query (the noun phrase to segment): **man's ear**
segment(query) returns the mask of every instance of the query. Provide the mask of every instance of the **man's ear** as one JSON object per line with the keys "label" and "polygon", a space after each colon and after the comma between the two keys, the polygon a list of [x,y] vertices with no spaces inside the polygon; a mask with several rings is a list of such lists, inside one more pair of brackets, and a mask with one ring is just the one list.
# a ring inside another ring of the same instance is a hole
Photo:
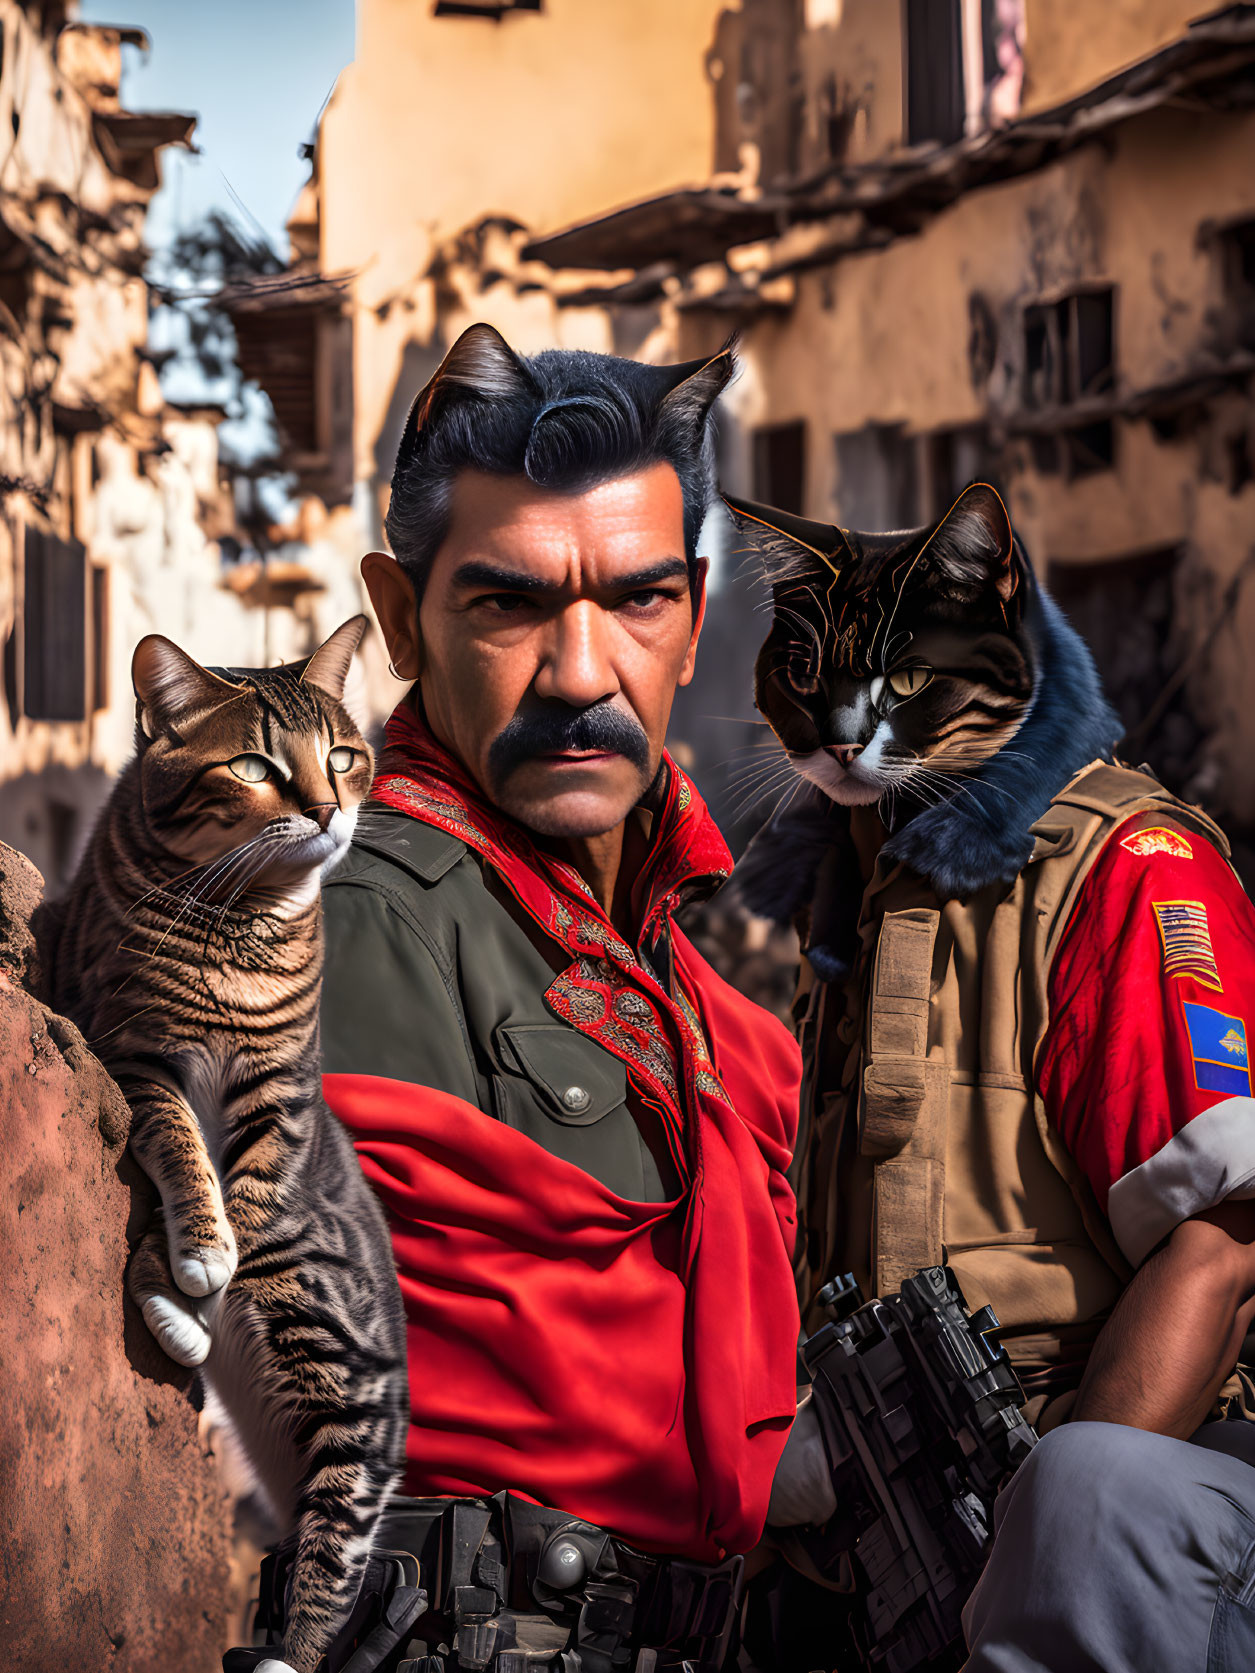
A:
{"label": "man's ear", "polygon": [[1005,606],[1016,590],[1019,578],[1014,559],[1014,534],[1004,502],[992,486],[980,482],[969,484],[931,535],[920,553],[935,575],[959,597],[973,597],[991,588]]}
{"label": "man's ear", "polygon": [[695,574],[691,586],[693,618],[690,638],[684,661],[677,682],[677,686],[687,686],[693,678],[698,642],[704,622],[707,599],[707,583],[709,571],[709,559],[699,556],[694,563]]}
{"label": "man's ear", "polygon": [[204,668],[166,637],[154,634],[145,636],[136,647],[132,662],[132,680],[137,702],[137,719],[145,736],[152,738],[161,727],[181,716],[211,708],[239,694],[239,687]]}
{"label": "man's ear", "polygon": [[381,551],[373,551],[363,557],[360,567],[394,670],[399,678],[409,681],[418,680],[422,669],[421,638],[418,619],[418,607],[413,585],[394,557]]}
{"label": "man's ear", "polygon": [[519,392],[534,393],[534,385],[529,371],[495,327],[481,322],[468,327],[458,338],[411,406],[398,449],[396,464],[398,471],[411,459],[418,446],[423,428],[444,405],[459,395],[469,395],[484,401],[499,400]]}

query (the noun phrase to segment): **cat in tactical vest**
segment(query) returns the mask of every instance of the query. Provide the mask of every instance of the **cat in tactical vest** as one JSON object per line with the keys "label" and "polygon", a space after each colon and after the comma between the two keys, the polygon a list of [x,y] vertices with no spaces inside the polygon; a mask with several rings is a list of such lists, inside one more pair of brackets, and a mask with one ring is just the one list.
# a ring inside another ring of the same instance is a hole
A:
{"label": "cat in tactical vest", "polygon": [[[1092,1345],[1140,1259],[1180,1218],[1172,1191],[1157,1193],[1136,1168],[1165,1142],[1138,1110],[1176,1110],[1178,1125],[1214,1097],[1190,1070],[1189,1021],[1225,1020],[1205,1006],[1219,988],[1200,891],[1212,888],[1218,912],[1242,899],[1223,834],[1207,816],[1113,755],[1123,725],[1104,697],[1089,651],[1036,580],[995,490],[973,483],[935,527],[888,534],[854,533],[739,501],[728,503],[767,571],[775,612],[756,666],[756,702],[809,791],[765,825],[734,872],[734,887],[760,915],[801,923],[811,975],[802,1020],[801,1132],[793,1172],[799,1203],[798,1279],[808,1329],[823,1320],[816,1292],[830,1277],[850,1270],[870,1293],[888,1295],[919,1269],[949,1261],[971,1306],[992,1305],[1036,1424],[1059,1422],[1077,1395]],[[1104,960],[1101,993],[1122,992],[1126,1031],[1138,1016],[1146,1034],[1137,1051],[1158,1076],[1143,1099],[1119,1101],[1127,1048],[1112,1045],[1108,1017],[1083,1010],[1086,974]],[[1126,921],[1080,955],[1073,951],[1096,902],[1120,903]],[[1117,1082],[1081,1083],[1109,1064]],[[1084,893],[1092,875],[1103,879],[1097,898]],[[1224,1179],[1225,1154],[1207,1160]],[[1217,1199],[1204,1182],[1199,1207]]]}
{"label": "cat in tactical vest", "polygon": [[737,869],[737,885],[754,910],[782,921],[811,908],[811,963],[826,980],[847,966],[858,898],[825,899],[820,862],[848,839],[850,807],[878,803],[890,855],[928,876],[941,896],[969,896],[995,879],[1015,877],[1033,853],[1032,822],[1048,805],[1047,779],[1057,784],[1093,759],[1109,760],[1123,727],[1103,695],[1088,649],[1035,581],[996,490],[980,483],[970,485],[936,527],[884,534],[840,530],[732,498],[726,502],[759,557],[773,593],[774,620],[755,667],[755,700],[798,775],[823,792],[768,826]]}
{"label": "cat in tactical vest", "polygon": [[122,1088],[132,1113],[129,1148],[162,1200],[130,1263],[128,1286],[161,1348],[179,1364],[196,1367],[236,1433],[276,1521],[296,1534],[297,1548],[282,1655],[298,1673],[311,1673],[356,1599],[378,1519],[399,1472],[407,1407],[403,1317],[386,1225],[346,1134],[321,1100],[318,1021],[322,971],[320,876],[344,855],[372,774],[373,754],[342,702],[346,676],[366,623],[360,616],[343,625],[305,662],[267,670],[206,670],[161,636],[144,638],[132,662],[138,716],[136,756],[121,775],[66,898],[39,911],[36,927],[52,1005],[73,1020]]}

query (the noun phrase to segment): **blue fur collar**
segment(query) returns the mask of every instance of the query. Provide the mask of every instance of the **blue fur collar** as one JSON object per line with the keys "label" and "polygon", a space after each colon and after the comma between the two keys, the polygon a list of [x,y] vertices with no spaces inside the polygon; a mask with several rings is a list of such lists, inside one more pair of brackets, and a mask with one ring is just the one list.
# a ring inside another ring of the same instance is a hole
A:
{"label": "blue fur collar", "polygon": [[[1026,623],[1037,653],[1037,683],[1029,714],[1007,749],[964,780],[947,800],[918,812],[887,839],[883,851],[889,859],[903,863],[927,879],[940,899],[967,899],[992,882],[1013,879],[1029,861],[1035,844],[1031,829],[1063,786],[1092,759],[1110,760],[1124,725],[1105,697],[1088,648],[1047,594],[1035,588]],[[764,828],[736,868],[733,886],[751,910],[784,922],[811,899],[823,854],[840,845],[849,825],[847,812],[822,798],[822,806],[812,801]]]}
{"label": "blue fur collar", "polygon": [[1064,785],[1094,758],[1109,760],[1125,727],[1106,699],[1088,648],[1047,594],[1037,591],[1026,623],[1038,654],[1037,684],[1029,715],[1007,748],[972,775],[946,800],[919,813],[888,839],[882,852],[928,878],[939,898],[968,898],[992,881],[1013,879],[1029,860],[1035,843],[1030,829]]}

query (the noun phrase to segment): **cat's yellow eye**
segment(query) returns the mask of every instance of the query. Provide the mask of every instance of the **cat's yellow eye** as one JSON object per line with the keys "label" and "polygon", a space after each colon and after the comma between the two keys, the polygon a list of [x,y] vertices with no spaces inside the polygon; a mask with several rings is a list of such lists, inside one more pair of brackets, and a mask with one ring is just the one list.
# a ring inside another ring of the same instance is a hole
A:
{"label": "cat's yellow eye", "polygon": [[905,698],[916,694],[929,684],[933,677],[933,671],[927,668],[918,666],[892,671],[888,677],[890,687],[897,696]]}
{"label": "cat's yellow eye", "polygon": [[328,764],[333,771],[341,774],[350,770],[358,752],[348,746],[336,746],[330,752],[328,758]]}
{"label": "cat's yellow eye", "polygon": [[252,753],[240,755],[227,763],[231,772],[240,779],[249,783],[260,783],[268,777],[271,771],[271,764],[262,756]]}
{"label": "cat's yellow eye", "polygon": [[787,669],[787,677],[791,685],[802,695],[813,695],[819,690],[820,682],[816,675],[807,668],[793,665],[789,665]]}

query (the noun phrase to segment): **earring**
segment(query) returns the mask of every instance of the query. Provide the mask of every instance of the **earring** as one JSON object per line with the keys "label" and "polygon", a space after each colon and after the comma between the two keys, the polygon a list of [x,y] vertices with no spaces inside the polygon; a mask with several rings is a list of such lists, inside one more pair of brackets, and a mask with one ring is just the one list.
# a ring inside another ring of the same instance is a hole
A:
{"label": "earring", "polygon": [[388,664],[388,672],[396,679],[404,683],[408,683],[405,676],[399,673],[391,659]]}

